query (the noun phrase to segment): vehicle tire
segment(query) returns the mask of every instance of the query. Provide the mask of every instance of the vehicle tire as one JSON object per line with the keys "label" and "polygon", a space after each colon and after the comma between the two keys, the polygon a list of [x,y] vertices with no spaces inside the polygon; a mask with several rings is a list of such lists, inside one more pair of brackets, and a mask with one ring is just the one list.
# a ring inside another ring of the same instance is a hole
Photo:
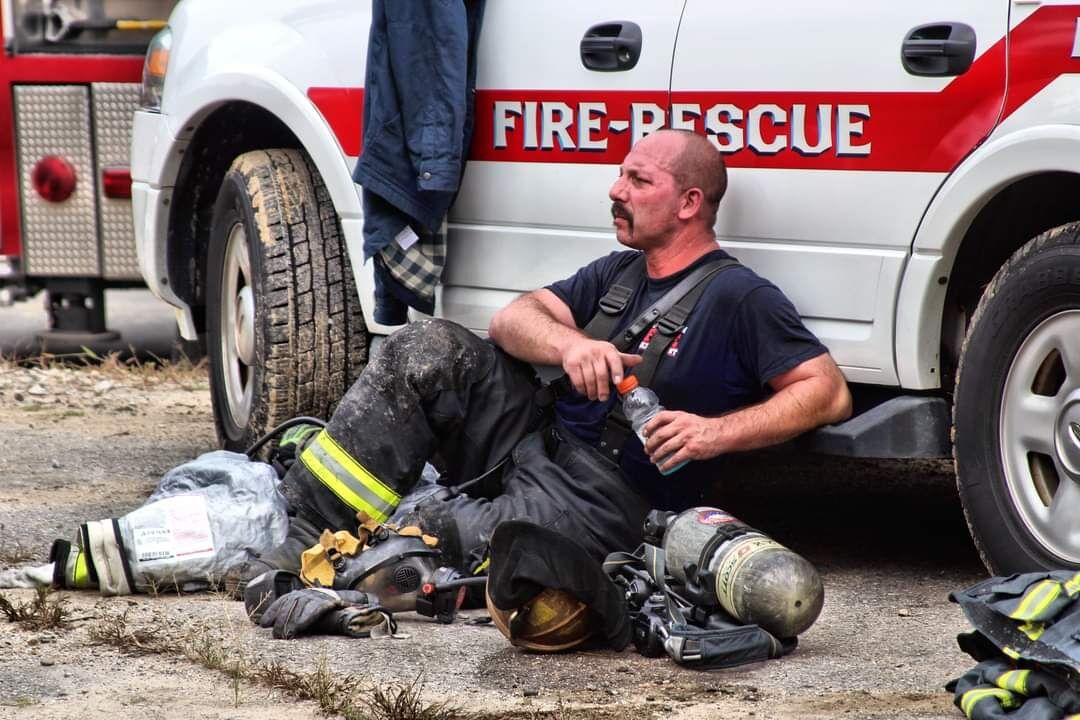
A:
{"label": "vehicle tire", "polygon": [[213,211],[207,273],[207,339],[214,417],[219,440],[224,448],[242,452],[263,434],[285,420],[304,414],[328,419],[339,400],[366,364],[368,338],[338,216],[319,174],[305,154],[288,148],[247,152],[234,160],[224,179]]}
{"label": "vehicle tire", "polygon": [[999,575],[1048,568],[1080,567],[1080,222],[1044,232],[1024,245],[1002,266],[986,289],[973,316],[961,353],[954,400],[954,453],[960,497],[972,536],[987,568]]}

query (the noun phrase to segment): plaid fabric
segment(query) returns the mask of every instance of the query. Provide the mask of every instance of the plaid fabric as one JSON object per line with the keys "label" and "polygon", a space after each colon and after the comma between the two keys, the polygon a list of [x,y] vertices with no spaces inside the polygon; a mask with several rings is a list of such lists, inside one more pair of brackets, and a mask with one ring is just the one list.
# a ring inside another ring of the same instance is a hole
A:
{"label": "plaid fabric", "polygon": [[436,288],[440,281],[446,258],[446,244],[445,235],[436,233],[424,234],[407,249],[402,249],[398,242],[391,242],[378,251],[391,275],[400,285],[419,297],[428,300],[433,300]]}

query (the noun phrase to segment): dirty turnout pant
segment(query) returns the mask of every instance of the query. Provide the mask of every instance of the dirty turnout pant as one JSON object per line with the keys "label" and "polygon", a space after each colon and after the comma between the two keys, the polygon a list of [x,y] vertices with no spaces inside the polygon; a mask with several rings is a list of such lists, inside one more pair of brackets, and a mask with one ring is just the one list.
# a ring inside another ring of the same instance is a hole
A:
{"label": "dirty turnout pant", "polygon": [[326,429],[309,444],[283,481],[283,490],[300,519],[322,528],[355,530],[359,511],[381,522],[389,518],[417,483],[428,459],[441,469],[444,483],[455,486],[483,474],[510,454],[510,460],[489,478],[454,498],[443,492],[422,501],[401,520],[439,537],[444,563],[470,572],[482,558],[493,529],[502,521],[521,518],[562,532],[598,561],[614,550],[632,550],[639,542],[648,504],[625,483],[615,467],[590,448],[547,425],[533,398],[538,387],[532,367],[512,358],[464,328],[446,321],[428,320],[411,324],[387,338],[376,356],[341,401]]}

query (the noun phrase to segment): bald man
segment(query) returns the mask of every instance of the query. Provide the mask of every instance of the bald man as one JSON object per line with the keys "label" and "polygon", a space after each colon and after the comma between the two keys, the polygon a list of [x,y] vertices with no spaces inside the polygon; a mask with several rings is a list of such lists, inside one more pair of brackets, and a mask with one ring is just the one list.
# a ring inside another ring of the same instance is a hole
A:
{"label": "bald man", "polygon": [[[564,533],[598,561],[614,550],[632,550],[640,543],[643,518],[651,508],[681,509],[719,478],[715,460],[728,453],[771,445],[848,416],[851,400],[843,377],[823,345],[803,326],[794,307],[775,286],[737,263],[712,276],[689,317],[666,347],[649,383],[667,409],[647,423],[644,446],[633,433],[623,435],[614,453],[597,450],[617,394],[613,388],[641,359],[658,333],[647,326],[623,353],[605,338],[592,338],[581,329],[597,314],[601,298],[628,266],[643,257],[644,271],[609,337],[617,337],[636,317],[702,265],[731,259],[718,245],[712,228],[727,182],[722,156],[706,139],[689,132],[664,130],[645,137],[629,152],[609,193],[617,240],[629,249],[594,261],[571,277],[518,298],[492,318],[489,343],[451,322],[433,320],[414,323],[392,335],[344,398],[327,427],[305,449],[282,483],[295,515],[286,544],[246,572],[249,578],[270,567],[296,569],[300,550],[316,543],[321,529],[355,529],[357,513],[419,526],[439,538],[445,562],[469,573],[483,562],[492,530],[503,520],[525,519]],[[549,409],[538,405],[533,364],[562,366],[574,389]],[[441,486],[415,491],[424,465],[429,459],[442,471]],[[463,493],[446,489],[473,481]],[[689,460],[676,474],[662,475]]]}

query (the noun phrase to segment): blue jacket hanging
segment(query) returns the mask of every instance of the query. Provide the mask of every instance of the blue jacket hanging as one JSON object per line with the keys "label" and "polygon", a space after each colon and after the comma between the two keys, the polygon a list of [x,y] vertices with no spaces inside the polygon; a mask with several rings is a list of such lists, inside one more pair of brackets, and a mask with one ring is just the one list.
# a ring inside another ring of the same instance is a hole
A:
{"label": "blue jacket hanging", "polygon": [[[433,239],[458,190],[472,134],[477,42],[485,0],[374,0],[366,69],[363,117],[363,150],[353,173],[353,180],[363,186],[365,261],[387,248],[410,225],[421,240],[411,251],[420,254]],[[404,306],[396,307],[398,299],[415,300],[407,303],[430,314],[438,277],[418,290],[402,285],[396,278],[403,274],[392,266],[401,249],[383,253],[376,264],[377,321],[397,324],[404,321]]]}

